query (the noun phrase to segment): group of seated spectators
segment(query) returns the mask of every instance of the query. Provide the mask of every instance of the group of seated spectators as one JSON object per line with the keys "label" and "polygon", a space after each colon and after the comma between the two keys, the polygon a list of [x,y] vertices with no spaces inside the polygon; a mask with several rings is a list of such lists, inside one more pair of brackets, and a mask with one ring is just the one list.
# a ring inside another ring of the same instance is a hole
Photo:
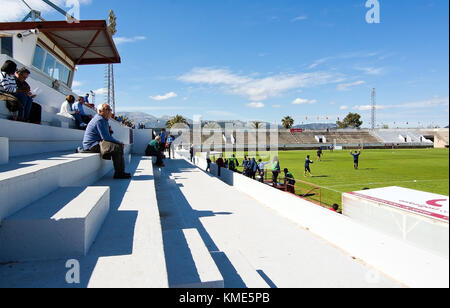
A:
{"label": "group of seated spectators", "polygon": [[80,96],[76,103],[74,95],[68,95],[62,105],[60,113],[58,115],[74,120],[78,129],[85,129],[93,117],[85,112],[84,107],[86,103],[84,97]]}
{"label": "group of seated spectators", "polygon": [[173,149],[175,138],[173,135],[167,133],[165,129],[162,129],[160,134],[157,136],[148,145],[145,152],[146,156],[156,157],[156,161],[155,166],[160,167],[165,167],[163,160],[166,158],[164,153],[167,149],[168,153],[168,159],[174,158],[174,147]]}
{"label": "group of seated spectators", "polygon": [[31,92],[31,88],[26,81],[29,76],[32,73],[27,69],[25,67],[18,69],[17,64],[11,60],[7,60],[1,67],[0,78],[0,99],[6,101],[6,105],[9,111],[14,114],[10,119],[12,120],[38,124],[41,122],[41,117],[42,107],[38,104],[34,102],[35,94]]}
{"label": "group of seated spectators", "polygon": [[[31,73],[26,67],[18,68],[16,63],[8,59],[1,67],[0,82],[0,99],[6,101],[8,110],[13,114],[10,118],[12,120],[36,124],[41,124],[42,107],[33,100],[37,97],[36,93],[32,93],[30,85],[26,81]],[[76,122],[77,128],[85,129],[92,117],[85,112],[84,106],[95,110],[95,105],[89,103],[89,93],[82,97],[81,95],[76,103],[73,95],[67,96],[61,107],[59,115],[72,119]]]}

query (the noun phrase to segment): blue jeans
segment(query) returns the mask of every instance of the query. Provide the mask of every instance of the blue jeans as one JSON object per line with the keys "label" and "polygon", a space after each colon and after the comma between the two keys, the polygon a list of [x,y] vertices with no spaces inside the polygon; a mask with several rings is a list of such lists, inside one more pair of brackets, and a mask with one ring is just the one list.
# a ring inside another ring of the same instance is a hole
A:
{"label": "blue jeans", "polygon": [[73,114],[74,119],[75,117],[76,123],[77,128],[80,128],[80,125],[84,123],[85,124],[80,114]]}
{"label": "blue jeans", "polygon": [[26,94],[24,93],[14,93],[13,95],[22,103],[23,107],[23,109],[19,110],[19,112],[18,116],[19,120],[25,120],[25,121],[29,120],[32,106],[33,102],[33,99]]}

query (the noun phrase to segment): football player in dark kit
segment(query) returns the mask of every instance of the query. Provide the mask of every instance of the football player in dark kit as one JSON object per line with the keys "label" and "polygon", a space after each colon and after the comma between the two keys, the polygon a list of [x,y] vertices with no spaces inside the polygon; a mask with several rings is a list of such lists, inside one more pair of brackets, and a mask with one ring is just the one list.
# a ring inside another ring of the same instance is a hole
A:
{"label": "football player in dark kit", "polygon": [[351,152],[352,157],[353,155],[354,161],[354,166],[355,170],[358,170],[359,166],[359,157],[361,153],[361,151],[355,151],[354,154],[352,150]]}
{"label": "football player in dark kit", "polygon": [[309,155],[308,155],[305,161],[305,174],[304,176],[306,177],[308,173],[309,173],[312,178],[311,168],[310,170],[310,165],[313,164],[313,161],[311,160]]}

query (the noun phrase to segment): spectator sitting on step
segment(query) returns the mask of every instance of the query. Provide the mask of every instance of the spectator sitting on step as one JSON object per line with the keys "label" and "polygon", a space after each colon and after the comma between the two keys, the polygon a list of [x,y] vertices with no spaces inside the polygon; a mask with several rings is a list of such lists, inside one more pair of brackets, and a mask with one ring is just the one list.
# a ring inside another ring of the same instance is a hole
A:
{"label": "spectator sitting on step", "polygon": [[32,104],[32,98],[23,90],[18,89],[17,84],[15,79],[15,75],[17,68],[17,64],[11,60],[7,60],[1,68],[0,77],[0,93],[5,93],[6,96],[11,95],[17,99],[21,103],[17,107],[16,112],[18,109],[18,117],[14,120],[23,121],[28,121],[30,115]]}
{"label": "spectator sitting on step", "polygon": [[84,129],[88,126],[87,125],[83,120],[81,116],[79,111],[75,111],[73,108],[73,104],[75,103],[75,97],[72,95],[68,95],[62,105],[60,113],[57,114],[59,115],[76,121],[76,125],[78,129]]}
{"label": "spectator sitting on step", "polygon": [[95,110],[95,106],[94,104],[90,104],[89,99],[90,94],[88,93],[87,93],[84,98],[84,102],[86,106],[90,108]]}
{"label": "spectator sitting on step", "polygon": [[156,138],[149,143],[146,149],[145,154],[147,156],[156,157],[157,159],[155,166],[160,167],[165,167],[164,163],[163,162],[163,156],[161,152],[160,147],[161,138],[162,137],[158,136]]}
{"label": "spectator sitting on step", "polygon": [[41,124],[42,107],[32,100],[37,96],[31,92],[31,88],[26,81],[30,74],[31,74],[29,70],[24,67],[20,69],[15,73],[16,84],[17,84],[18,91],[22,91],[28,96],[32,103],[29,118],[29,122],[35,124]]}
{"label": "spectator sitting on step", "polygon": [[93,117],[90,115],[86,114],[84,110],[85,100],[82,96],[78,97],[78,100],[75,104],[74,102],[73,109],[76,111],[78,111],[84,123],[89,124]]}
{"label": "spectator sitting on step", "polygon": [[131,177],[130,173],[125,173],[124,148],[124,144],[114,138],[110,135],[108,122],[112,114],[112,109],[108,104],[104,104],[98,107],[98,113],[91,121],[88,125],[84,136],[83,145],[83,151],[90,153],[101,153],[101,157],[104,159],[112,159],[113,161],[115,172],[114,179],[130,179]]}

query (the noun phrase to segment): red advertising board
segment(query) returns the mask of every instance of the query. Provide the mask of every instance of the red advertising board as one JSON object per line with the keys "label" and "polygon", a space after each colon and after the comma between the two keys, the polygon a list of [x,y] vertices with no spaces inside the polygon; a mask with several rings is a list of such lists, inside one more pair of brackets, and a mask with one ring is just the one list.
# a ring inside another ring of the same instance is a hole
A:
{"label": "red advertising board", "polygon": [[290,132],[293,133],[303,133],[304,131],[304,129],[291,129]]}

